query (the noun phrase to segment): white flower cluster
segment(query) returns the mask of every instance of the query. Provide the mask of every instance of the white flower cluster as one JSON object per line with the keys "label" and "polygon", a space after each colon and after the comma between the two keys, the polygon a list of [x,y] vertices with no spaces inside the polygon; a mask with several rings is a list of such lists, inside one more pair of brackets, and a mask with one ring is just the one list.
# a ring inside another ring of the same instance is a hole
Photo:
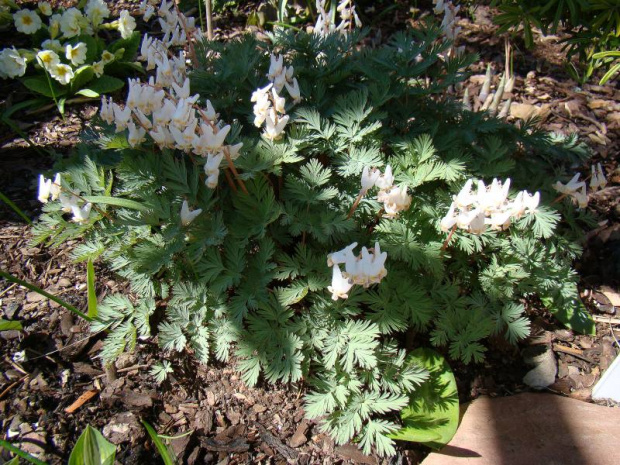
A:
{"label": "white flower cluster", "polygon": [[474,234],[481,234],[485,232],[488,226],[495,230],[502,230],[509,227],[513,218],[518,219],[526,214],[535,212],[540,200],[539,191],[532,195],[525,191],[520,191],[512,201],[508,198],[510,183],[510,178],[503,183],[494,178],[490,186],[485,186],[484,181],[478,181],[476,194],[472,190],[474,180],[470,179],[454,199],[447,214],[441,221],[440,226],[442,231],[449,232],[455,225],[459,228]]}
{"label": "white flower cluster", "polygon": [[39,177],[38,200],[45,204],[51,199],[52,201],[59,200],[61,204],[63,212],[72,213],[74,222],[83,223],[87,221],[89,217],[92,208],[92,204],[88,202],[83,202],[79,197],[72,193],[66,194],[62,191],[61,177],[60,173],[57,173],[53,182],[51,179],[46,179],[42,174]]}
{"label": "white flower cluster", "polygon": [[353,0],[341,0],[336,9],[340,16],[341,22],[337,25],[332,21],[331,16],[326,10],[326,0],[316,0],[316,8],[318,13],[316,23],[312,31],[317,35],[324,37],[332,33],[337,32],[344,34],[354,26],[361,28],[362,24],[357,14]]}
{"label": "white flower cluster", "polygon": [[[102,0],[88,0],[82,11],[76,7],[69,8],[60,13],[53,13],[51,6],[47,1],[38,3],[38,9],[41,14],[49,18],[47,28],[49,38],[42,41],[40,49],[35,49],[37,61],[50,75],[54,79],[63,85],[69,84],[74,76],[74,68],[85,64],[88,51],[85,43],[62,43],[60,39],[68,41],[82,34],[90,35],[102,25],[104,20],[110,16],[110,11],[106,3]],[[13,48],[0,51],[0,78],[13,78],[22,76],[26,73],[27,59]],[[33,34],[45,27],[41,18],[35,10],[21,9],[13,15],[14,24],[18,32]],[[135,21],[128,11],[122,10],[119,20],[109,24],[119,30],[123,38],[129,37],[137,26]],[[92,63],[95,75],[100,78],[104,73],[104,67],[115,59],[115,55],[107,50],[103,52],[100,60]]]}
{"label": "white flower cluster", "polygon": [[[328,289],[332,294],[332,299],[337,300],[340,298],[347,299],[349,290],[356,284],[361,285],[366,288],[373,284],[378,284],[387,275],[387,271],[384,266],[387,256],[387,252],[381,252],[380,247],[378,242],[375,243],[375,247],[369,251],[366,247],[362,247],[360,256],[354,256],[353,249],[358,246],[356,241],[340,251],[332,253],[327,256],[327,263],[329,267],[333,267],[332,282]],[[339,265],[344,263],[345,269],[345,273],[341,272]]]}
{"label": "white flower cluster", "polygon": [[272,54],[270,58],[270,67],[267,76],[270,82],[267,86],[260,88],[253,92],[251,99],[254,104],[253,110],[255,118],[253,123],[257,127],[261,127],[265,122],[265,130],[264,134],[268,139],[275,140],[280,138],[285,127],[289,120],[285,107],[286,102],[284,97],[280,95],[284,87],[295,104],[301,102],[301,97],[299,85],[297,79],[293,77],[294,70],[292,66],[288,67],[284,66],[284,59],[282,55],[276,55]]}
{"label": "white flower cluster", "polygon": [[[578,205],[579,208],[585,208],[588,203],[588,198],[585,181],[579,181],[580,174],[578,172],[568,183],[564,184],[558,181],[553,186],[554,189],[564,195],[570,196],[573,202]],[[603,188],[607,185],[607,181],[600,163],[596,165],[591,166],[591,171],[590,188],[593,192]]]}
{"label": "white flower cluster", "polygon": [[173,0],[168,1],[164,0],[158,6],[158,0],[142,0],[139,7],[139,11],[143,14],[144,21],[148,21],[157,13],[159,24],[164,35],[160,41],[168,47],[177,46],[186,46],[188,38],[187,35],[200,35],[200,31],[195,27],[195,18],[186,16],[178,10]]}
{"label": "white flower cluster", "polygon": [[446,37],[451,40],[455,40],[462,28],[457,26],[457,15],[460,9],[460,5],[456,7],[451,1],[437,0],[432,0],[435,5],[434,10],[435,14],[440,14],[443,12],[444,16],[441,25],[441,27]]}
{"label": "white flower cluster", "polygon": [[[100,117],[109,124],[115,124],[117,132],[128,130],[128,143],[133,147],[145,142],[147,133],[159,147],[182,150],[187,153],[192,153],[206,158],[204,170],[207,177],[205,183],[210,188],[215,188],[218,184],[220,164],[226,155],[231,160],[238,158],[242,143],[232,146],[224,145],[224,141],[231,127],[220,122],[211,102],[207,100],[205,108],[199,108],[196,104],[200,95],[190,96],[190,84],[186,74],[186,64],[183,52],[172,58],[167,44],[160,40],[145,36],[142,43],[140,59],[149,61],[148,69],[156,69],[156,75],[150,77],[147,84],[136,79],[130,80],[127,98],[124,107],[113,102],[112,98],[102,98]],[[175,15],[175,11],[168,11],[168,15]]]}
{"label": "white flower cluster", "polygon": [[385,217],[390,218],[396,218],[400,212],[408,209],[411,205],[412,199],[407,192],[407,186],[394,186],[394,177],[392,173],[392,167],[388,165],[383,175],[380,170],[376,168],[365,167],[362,173],[361,184],[360,197],[366,195],[367,191],[373,187],[378,187],[379,191],[377,197],[377,201],[384,203]]}

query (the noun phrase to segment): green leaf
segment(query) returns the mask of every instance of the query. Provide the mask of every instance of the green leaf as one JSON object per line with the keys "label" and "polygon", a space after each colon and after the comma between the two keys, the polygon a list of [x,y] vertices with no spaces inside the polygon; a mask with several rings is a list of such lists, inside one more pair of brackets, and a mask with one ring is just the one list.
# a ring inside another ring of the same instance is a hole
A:
{"label": "green leaf", "polygon": [[0,319],[0,331],[17,330],[19,330],[18,331],[23,329],[21,322],[17,321],[6,320]]}
{"label": "green leaf", "polygon": [[45,96],[51,98],[62,96],[66,94],[66,88],[61,87],[56,81],[50,79],[49,82],[46,76],[37,76],[35,77],[29,77],[21,80],[25,87],[34,92]]}
{"label": "green leaf", "polygon": [[8,442],[0,439],[0,448],[4,448],[12,452],[21,458],[35,465],[48,465],[47,463],[40,460],[20,449]]}
{"label": "green leaf", "polygon": [[78,91],[77,90],[76,94],[86,96],[84,97],[96,98],[100,96],[100,94],[90,89],[82,89]]}
{"label": "green leaf", "polygon": [[126,39],[120,39],[116,41],[111,44],[108,50],[113,53],[122,48],[124,49],[123,55],[118,61],[133,61],[136,55],[140,45],[141,37],[140,32],[134,31],[131,36]]}
{"label": "green leaf", "polygon": [[140,211],[147,211],[148,207],[138,202],[132,200],[121,198],[106,196],[84,196],[83,198],[88,202],[102,204],[112,205],[135,210]]}
{"label": "green leaf", "polygon": [[166,445],[162,442],[157,433],[150,424],[145,421],[141,421],[146,429],[158,450],[163,460],[165,465],[174,465],[175,461],[172,456]]}
{"label": "green leaf", "polygon": [[592,317],[579,298],[568,300],[560,298],[555,299],[550,296],[541,296],[541,300],[547,309],[561,322],[567,327],[582,334],[596,335],[596,326]]}
{"label": "green leaf", "polygon": [[100,432],[88,425],[78,439],[73,449],[69,458],[68,465],[114,465],[116,446],[106,440]]}
{"label": "green leaf", "polygon": [[120,79],[110,76],[104,75],[100,77],[95,79],[89,83],[89,90],[96,93],[101,95],[106,94],[112,93],[120,89],[122,89],[125,83]]}
{"label": "green leaf", "polygon": [[410,395],[410,404],[401,411],[401,418],[404,424],[403,428],[389,436],[393,439],[424,443],[432,448],[439,448],[447,444],[452,438],[456,432],[459,420],[459,405],[456,381],[451,369],[446,360],[438,353],[432,350],[420,348],[410,354],[407,362],[424,366],[430,373],[430,379]]}
{"label": "green leaf", "polygon": [[87,283],[88,305],[88,316],[94,319],[96,319],[98,315],[97,306],[97,298],[95,286],[95,279],[94,266],[92,260],[89,259],[87,263]]}
{"label": "green leaf", "polygon": [[72,93],[75,93],[83,87],[84,85],[92,80],[94,76],[94,70],[92,66],[88,65],[79,68],[74,72],[74,76],[71,82]]}

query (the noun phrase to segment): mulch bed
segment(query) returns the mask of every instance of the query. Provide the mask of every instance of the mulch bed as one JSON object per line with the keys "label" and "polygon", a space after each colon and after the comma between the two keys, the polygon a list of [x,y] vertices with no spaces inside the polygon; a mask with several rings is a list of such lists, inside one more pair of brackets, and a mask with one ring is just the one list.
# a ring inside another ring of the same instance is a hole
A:
{"label": "mulch bed", "polygon": [[[182,463],[385,463],[389,461],[363,455],[354,445],[337,447],[314,423],[303,419],[303,386],[263,385],[249,389],[230,366],[202,366],[188,357],[173,358],[174,374],[160,387],[148,373],[148,367],[159,358],[156,340],[139,341],[136,352],[119,357],[114,370],[104,370],[97,356],[103,335],[90,333],[88,327],[57,304],[23,288],[2,281],[0,285],[0,318],[20,320],[25,330],[0,332],[0,423],[2,435],[29,452],[43,455],[50,463],[64,463],[83,428],[90,424],[119,446],[117,460],[124,464],[157,463],[157,454],[139,420],[149,421],[160,434],[172,437],[183,435],[169,442]],[[597,336],[579,336],[558,326],[549,315],[532,308],[533,336],[516,347],[491,339],[486,362],[469,366],[453,364],[462,403],[481,395],[504,396],[530,390],[521,380],[530,367],[523,360],[538,346],[548,346],[558,358],[558,376],[549,391],[591,402],[591,388],[617,355],[620,330],[614,307],[620,276],[608,257],[620,248],[620,173],[616,156],[620,142],[620,92],[613,85],[599,86],[591,83],[580,88],[558,67],[559,46],[554,38],[541,40],[535,51],[517,50],[515,62],[516,83],[512,101],[545,108],[544,129],[579,135],[606,169],[611,185],[592,198],[590,207],[597,214],[598,228],[588,232],[584,257],[579,264],[584,302],[597,316]],[[73,242],[54,249],[29,245],[30,229],[3,203],[0,207],[0,267],[84,309],[86,302],[86,272],[84,264],[73,264],[69,257]],[[3,192],[33,218],[41,208],[35,198],[37,175],[52,166],[54,157],[36,151],[9,129],[0,131],[0,183]],[[20,127],[38,147],[63,154],[73,147],[97,109],[91,104],[71,107],[64,119],[50,111],[18,118]],[[487,62],[503,64],[503,43],[488,20],[488,10],[478,9],[476,22],[462,20],[464,45],[482,56],[476,72],[483,73]],[[128,291],[127,286],[104,268],[96,269],[98,296]],[[398,456],[389,463],[418,463],[425,455],[425,448],[403,443]],[[384,37],[398,24],[408,21],[408,11],[402,5],[381,22]],[[65,411],[82,395],[89,392],[96,394],[70,414]],[[481,80],[475,75],[466,85],[475,91]],[[239,33],[219,29],[220,37]]]}

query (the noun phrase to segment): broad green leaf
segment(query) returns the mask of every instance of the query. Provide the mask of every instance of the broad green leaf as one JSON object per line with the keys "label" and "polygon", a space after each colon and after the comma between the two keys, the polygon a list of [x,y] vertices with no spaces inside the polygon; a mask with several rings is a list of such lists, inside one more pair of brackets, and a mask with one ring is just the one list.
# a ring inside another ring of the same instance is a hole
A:
{"label": "broad green leaf", "polygon": [[142,211],[146,211],[149,209],[144,205],[132,200],[121,198],[105,196],[84,196],[83,198],[88,202],[102,204],[112,205],[135,210]]}
{"label": "broad green leaf", "polygon": [[19,330],[18,331],[23,329],[21,322],[17,321],[6,320],[0,319],[0,331],[17,330]]}
{"label": "broad green leaf", "polygon": [[100,94],[90,89],[82,89],[78,91],[77,90],[76,94],[86,96],[84,97],[96,98],[100,96]]}
{"label": "broad green leaf", "polygon": [[160,454],[163,460],[165,465],[174,465],[175,461],[166,445],[162,442],[157,433],[151,425],[145,421],[142,421],[142,423],[146,429],[154,443]]}
{"label": "broad green leaf", "polygon": [[0,448],[4,448],[12,452],[21,458],[35,465],[48,465],[47,463],[40,460],[35,457],[4,440],[0,439]]}
{"label": "broad green leaf", "polygon": [[94,266],[92,260],[88,260],[87,265],[87,282],[88,304],[88,316],[94,319],[96,319],[98,315],[97,306],[97,298],[95,286],[95,279]]}
{"label": "broad green leaf", "polygon": [[550,296],[541,296],[541,301],[550,312],[561,322],[568,328],[572,329],[577,332],[583,334],[596,335],[596,326],[594,320],[583,304],[580,299],[567,300],[563,299],[555,299]]}
{"label": "broad green leaf", "polygon": [[104,75],[100,77],[95,79],[90,82],[88,87],[91,91],[95,92],[100,95],[112,93],[122,88],[125,83],[120,79],[110,76]]}
{"label": "broad green leaf", "polygon": [[38,76],[34,77],[29,77],[21,80],[25,87],[32,91],[50,98],[57,98],[66,94],[66,88],[61,87],[57,82],[52,79],[48,80],[46,76]]}
{"label": "broad green leaf", "polygon": [[94,71],[93,66],[87,65],[79,68],[74,72],[74,76],[71,82],[71,88],[73,93],[75,93],[79,90],[85,85],[93,79],[94,75]]}
{"label": "broad green leaf", "polygon": [[438,353],[432,350],[420,348],[409,354],[408,363],[414,363],[422,366],[430,372],[430,379],[410,394],[410,404],[400,412],[403,428],[389,436],[393,439],[424,443],[432,448],[439,448],[447,444],[452,438],[456,432],[459,420],[459,406],[456,380],[446,360]]}
{"label": "broad green leaf", "polygon": [[68,465],[114,465],[116,446],[106,440],[100,432],[88,425],[78,439],[73,449],[69,458]]}
{"label": "broad green leaf", "polygon": [[114,53],[122,48],[124,51],[122,56],[118,61],[133,61],[135,57],[140,46],[141,36],[139,32],[135,31],[126,39],[120,39],[112,43],[108,49],[110,52]]}

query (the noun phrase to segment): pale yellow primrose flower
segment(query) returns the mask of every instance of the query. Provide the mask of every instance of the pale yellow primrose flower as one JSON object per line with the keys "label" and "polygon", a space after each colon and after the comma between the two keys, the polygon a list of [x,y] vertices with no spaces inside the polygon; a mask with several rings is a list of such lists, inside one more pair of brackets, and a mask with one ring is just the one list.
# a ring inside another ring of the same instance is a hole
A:
{"label": "pale yellow primrose flower", "polygon": [[53,66],[49,69],[50,75],[59,82],[64,85],[68,84],[72,80],[74,76],[73,71],[70,66],[63,64],[58,64]]}
{"label": "pale yellow primrose flower", "polygon": [[123,39],[126,39],[130,37],[136,27],[136,22],[134,18],[130,14],[128,10],[123,10],[120,14],[119,20],[118,21],[118,25],[119,31]]}
{"label": "pale yellow primrose flower", "polygon": [[87,16],[91,20],[92,25],[96,27],[102,24],[104,19],[110,17],[110,11],[107,5],[104,1],[100,0],[89,0],[84,10]]}
{"label": "pale yellow primrose flower", "polygon": [[81,42],[74,46],[67,44],[65,50],[65,56],[75,67],[85,62],[86,58],[87,48],[85,43]]}
{"label": "pale yellow primrose flower", "polygon": [[109,51],[108,50],[104,50],[101,57],[101,61],[105,64],[107,64],[115,60],[115,55]]}
{"label": "pale yellow primrose flower", "polygon": [[60,14],[53,14],[50,18],[48,27],[48,31],[50,35],[51,38],[54,39],[59,36],[60,30],[60,25],[62,17]]}
{"label": "pale yellow primrose flower", "polygon": [[0,52],[0,78],[13,78],[23,76],[26,70],[26,59],[20,55],[18,51],[14,48],[6,48]]}
{"label": "pale yellow primrose flower", "polygon": [[60,62],[59,56],[55,52],[51,50],[43,50],[38,52],[36,56],[39,64],[49,71],[53,67],[59,64]]}
{"label": "pale yellow primrose flower", "polygon": [[52,10],[51,5],[47,2],[39,2],[38,5],[39,10],[43,15],[47,16],[51,16],[52,14]]}
{"label": "pale yellow primrose flower", "polygon": [[33,34],[42,27],[42,22],[40,18],[37,13],[31,10],[23,9],[16,12],[13,17],[17,31],[26,34]]}
{"label": "pale yellow primrose flower", "polygon": [[83,16],[81,12],[76,8],[70,8],[61,15],[60,21],[60,29],[66,38],[71,38],[76,36],[80,34],[82,30]]}

